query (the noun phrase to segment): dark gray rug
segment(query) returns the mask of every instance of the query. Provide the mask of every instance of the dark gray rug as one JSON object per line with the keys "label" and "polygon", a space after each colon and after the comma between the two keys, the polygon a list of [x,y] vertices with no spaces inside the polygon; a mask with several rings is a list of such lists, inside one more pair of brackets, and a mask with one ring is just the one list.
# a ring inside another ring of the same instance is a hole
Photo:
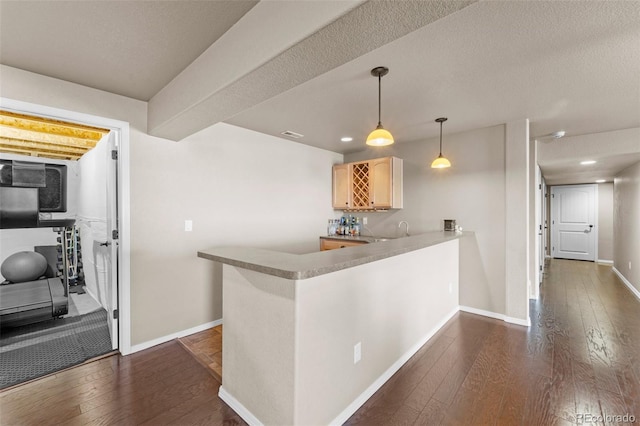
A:
{"label": "dark gray rug", "polygon": [[111,341],[107,321],[107,312],[103,309],[75,317],[51,320],[14,328],[3,328],[0,332],[0,389],[33,379],[83,362],[87,360],[111,351]]}

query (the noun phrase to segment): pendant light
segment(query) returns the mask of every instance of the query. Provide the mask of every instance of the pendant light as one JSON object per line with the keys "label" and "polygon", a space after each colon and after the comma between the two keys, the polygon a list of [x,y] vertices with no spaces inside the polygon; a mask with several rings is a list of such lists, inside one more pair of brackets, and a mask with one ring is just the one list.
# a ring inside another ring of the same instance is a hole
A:
{"label": "pendant light", "polygon": [[436,122],[440,123],[440,149],[439,156],[431,163],[431,168],[446,168],[451,167],[450,161],[442,155],[442,123],[448,120],[446,117],[436,118]]}
{"label": "pendant light", "polygon": [[376,129],[371,132],[367,138],[366,144],[372,146],[386,146],[394,143],[394,139],[390,132],[383,128],[381,121],[381,78],[389,72],[388,68],[380,66],[371,70],[371,75],[378,78],[379,87],[378,96],[378,108],[379,106],[378,123]]}

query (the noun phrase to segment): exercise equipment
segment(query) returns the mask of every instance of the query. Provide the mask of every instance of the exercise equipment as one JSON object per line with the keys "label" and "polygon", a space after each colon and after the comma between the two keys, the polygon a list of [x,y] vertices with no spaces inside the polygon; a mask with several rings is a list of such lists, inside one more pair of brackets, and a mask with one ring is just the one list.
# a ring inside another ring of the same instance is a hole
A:
{"label": "exercise equipment", "polygon": [[[51,260],[41,253],[35,252],[21,252],[10,255],[2,264],[1,269],[3,276],[8,279],[0,285],[0,326],[17,326],[59,317],[68,313],[68,292],[66,282],[66,277],[55,272],[51,264]],[[47,247],[57,253],[56,246],[39,246]]]}

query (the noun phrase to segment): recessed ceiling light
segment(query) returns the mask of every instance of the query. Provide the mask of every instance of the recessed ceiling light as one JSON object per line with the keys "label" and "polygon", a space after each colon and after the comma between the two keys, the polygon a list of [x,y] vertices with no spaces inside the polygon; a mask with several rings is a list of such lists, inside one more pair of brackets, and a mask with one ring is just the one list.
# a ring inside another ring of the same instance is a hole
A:
{"label": "recessed ceiling light", "polygon": [[556,131],[551,134],[552,137],[557,139],[562,137],[565,136],[565,131]]}
{"label": "recessed ceiling light", "polygon": [[349,142],[353,141],[353,138],[351,137],[342,137],[341,140],[343,142]]}
{"label": "recessed ceiling light", "polygon": [[581,161],[580,164],[583,165],[589,165],[594,164],[597,162],[594,160],[588,160],[584,161]]}
{"label": "recessed ceiling light", "polygon": [[604,183],[607,181],[604,179],[599,179],[594,182],[598,183]]}

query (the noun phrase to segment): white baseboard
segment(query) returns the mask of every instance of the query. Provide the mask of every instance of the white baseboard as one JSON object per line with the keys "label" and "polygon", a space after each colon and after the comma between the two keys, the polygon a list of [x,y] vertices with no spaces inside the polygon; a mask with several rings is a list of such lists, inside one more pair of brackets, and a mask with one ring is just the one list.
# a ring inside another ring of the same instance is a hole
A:
{"label": "white baseboard", "polygon": [[640,300],[640,291],[633,286],[630,281],[629,282],[625,276],[619,271],[614,267],[612,269],[621,280],[638,299]]}
{"label": "white baseboard", "polygon": [[526,327],[530,327],[531,326],[531,322],[529,318],[525,320],[513,317],[505,316],[503,321],[510,323]]}
{"label": "white baseboard", "polygon": [[214,321],[174,333],[132,346],[131,350],[128,354],[134,353],[166,342],[202,331],[203,331],[222,324],[224,320],[220,319]]}
{"label": "white baseboard", "polygon": [[530,319],[524,320],[489,311],[479,309],[462,305],[459,307],[461,311],[474,314],[492,318],[519,325],[529,327],[530,325]]}
{"label": "white baseboard", "polygon": [[229,393],[221,386],[219,389],[218,396],[228,405],[247,423],[252,426],[262,426],[263,424],[242,404],[234,397]]}
{"label": "white baseboard", "polygon": [[406,352],[379,377],[330,423],[330,425],[342,425],[378,390],[423,346],[459,311],[458,306],[438,322],[436,326]]}
{"label": "white baseboard", "polygon": [[615,261],[611,260],[598,259],[597,262],[599,264],[609,265],[613,265]]}

